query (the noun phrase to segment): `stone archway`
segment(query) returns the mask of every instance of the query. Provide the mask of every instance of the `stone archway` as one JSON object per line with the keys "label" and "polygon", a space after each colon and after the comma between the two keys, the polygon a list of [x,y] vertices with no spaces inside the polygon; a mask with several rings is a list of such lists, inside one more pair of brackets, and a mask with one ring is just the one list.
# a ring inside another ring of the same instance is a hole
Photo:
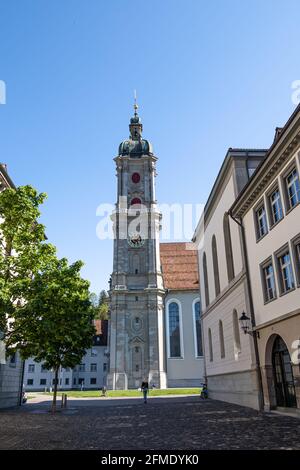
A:
{"label": "stone archway", "polygon": [[284,407],[296,407],[296,399],[293,373],[290,354],[286,344],[280,335],[272,334],[268,340],[266,347],[265,359],[266,381],[267,379],[268,395],[270,408],[273,409],[279,406]]}

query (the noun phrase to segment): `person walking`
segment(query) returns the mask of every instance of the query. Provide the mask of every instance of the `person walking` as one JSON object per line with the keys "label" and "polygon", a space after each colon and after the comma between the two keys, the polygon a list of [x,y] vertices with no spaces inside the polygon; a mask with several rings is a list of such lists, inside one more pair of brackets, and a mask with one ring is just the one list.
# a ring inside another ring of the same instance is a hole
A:
{"label": "person walking", "polygon": [[147,380],[146,379],[142,382],[141,389],[143,393],[144,402],[146,405],[147,401],[147,396],[149,388],[149,385]]}

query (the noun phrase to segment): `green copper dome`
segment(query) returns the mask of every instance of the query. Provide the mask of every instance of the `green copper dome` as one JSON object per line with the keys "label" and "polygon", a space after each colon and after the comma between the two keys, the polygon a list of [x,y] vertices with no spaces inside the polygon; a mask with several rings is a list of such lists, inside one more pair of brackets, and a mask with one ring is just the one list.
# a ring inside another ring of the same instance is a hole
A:
{"label": "green copper dome", "polygon": [[134,156],[138,157],[144,154],[153,154],[152,144],[149,141],[142,138],[142,134],[143,126],[140,118],[137,113],[137,104],[135,103],[134,107],[135,111],[134,116],[130,120],[129,126],[130,134],[129,139],[122,142],[119,147],[119,155],[126,156],[124,155]]}
{"label": "green copper dome", "polygon": [[119,149],[119,155],[123,155],[123,156],[127,155],[134,156],[140,156],[143,154],[152,154],[153,152],[152,146],[150,142],[149,141],[144,139],[139,140],[135,140],[129,139],[131,140],[125,140],[120,144]]}

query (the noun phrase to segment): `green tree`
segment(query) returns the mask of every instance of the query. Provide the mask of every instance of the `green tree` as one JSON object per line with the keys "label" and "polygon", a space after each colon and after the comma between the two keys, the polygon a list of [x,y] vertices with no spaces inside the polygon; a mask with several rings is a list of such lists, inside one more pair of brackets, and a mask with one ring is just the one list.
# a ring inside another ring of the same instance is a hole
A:
{"label": "green tree", "polygon": [[55,255],[55,247],[46,242],[45,227],[38,222],[40,215],[39,206],[44,202],[46,195],[38,192],[30,186],[10,188],[0,193],[0,328],[6,337],[8,333],[8,318],[13,319],[21,304],[26,303],[27,291],[35,274],[44,268]]}
{"label": "green tree", "polygon": [[23,360],[32,357],[38,362],[43,361],[46,368],[53,369],[55,380],[52,408],[55,412],[57,395],[58,375],[60,367],[67,368],[73,368],[80,363],[85,352],[92,344],[92,338],[95,333],[95,329],[92,323],[95,311],[90,300],[89,283],[80,277],[80,271],[83,263],[78,261],[69,266],[66,259],[59,260],[52,258],[51,262],[40,272],[34,276],[27,291],[27,301],[15,312],[13,332],[8,336],[7,347],[9,352],[19,351]]}

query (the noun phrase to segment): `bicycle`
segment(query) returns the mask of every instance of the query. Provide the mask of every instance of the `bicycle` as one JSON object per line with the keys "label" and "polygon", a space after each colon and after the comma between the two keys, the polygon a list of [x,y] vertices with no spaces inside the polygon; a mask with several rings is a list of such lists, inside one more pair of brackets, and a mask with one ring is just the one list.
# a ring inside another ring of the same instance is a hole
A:
{"label": "bicycle", "polygon": [[200,398],[203,399],[207,399],[208,397],[208,392],[206,384],[202,384],[202,386],[200,388]]}

